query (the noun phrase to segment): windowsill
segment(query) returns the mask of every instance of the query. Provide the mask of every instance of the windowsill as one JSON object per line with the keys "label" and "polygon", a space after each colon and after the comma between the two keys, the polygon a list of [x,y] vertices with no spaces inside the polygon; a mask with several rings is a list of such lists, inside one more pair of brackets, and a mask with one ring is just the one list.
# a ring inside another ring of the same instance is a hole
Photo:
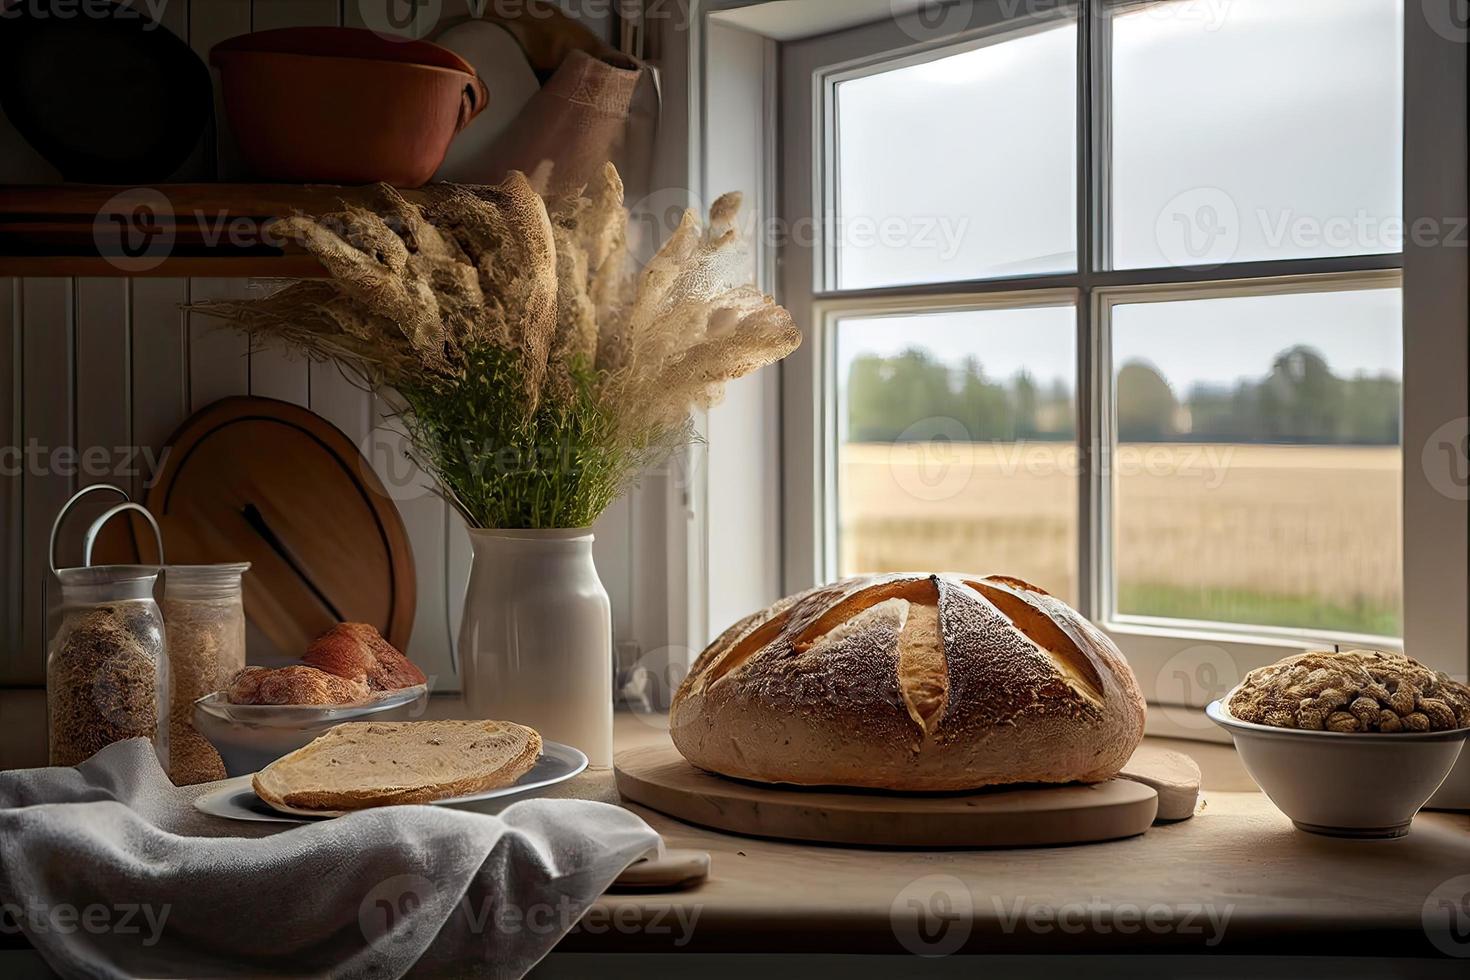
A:
{"label": "windowsill", "polygon": [[[1152,737],[1147,742],[1188,753],[1203,772],[1203,806],[1192,820],[1156,826],[1140,837],[1086,846],[1008,850],[935,852],[831,847],[744,838],[697,828],[636,805],[632,808],[662,834],[668,847],[710,851],[712,876],[702,887],[679,895],[605,896],[595,906],[596,921],[647,924],[651,927],[573,932],[558,948],[558,953],[626,954],[643,952],[812,954],[906,953],[895,933],[899,919],[915,914],[899,900],[920,880],[943,875],[948,887],[964,887],[973,901],[973,930],[958,952],[993,954],[1290,953],[1296,956],[1434,956],[1421,923],[1425,897],[1453,873],[1447,869],[1470,866],[1470,815],[1422,812],[1408,837],[1385,845],[1394,849],[1394,876],[1384,877],[1378,846],[1303,834],[1255,788],[1230,746]],[[619,750],[666,740],[657,721],[619,712],[615,738]],[[1030,928],[1024,914],[1031,908],[1099,910],[1100,919],[1084,913],[1077,928]],[[573,794],[618,803],[609,772],[580,776]],[[1107,928],[1110,915],[1157,909],[1168,928]],[[684,935],[673,912],[700,913],[690,935]],[[1229,919],[1216,938],[1206,912]],[[650,924],[672,921],[675,928],[660,933]]]}

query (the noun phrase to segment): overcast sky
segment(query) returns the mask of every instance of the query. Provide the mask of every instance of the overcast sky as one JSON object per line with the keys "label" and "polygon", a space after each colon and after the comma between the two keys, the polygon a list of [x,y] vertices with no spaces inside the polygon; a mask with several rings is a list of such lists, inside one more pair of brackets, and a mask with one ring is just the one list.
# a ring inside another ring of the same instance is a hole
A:
{"label": "overcast sky", "polygon": [[[1402,208],[1402,0],[1192,0],[1128,14],[1115,23],[1112,129],[1116,257],[1119,268],[1169,264],[1171,241],[1159,242],[1161,215],[1166,236],[1175,232],[1174,205],[1182,195],[1204,191],[1233,207],[1240,234],[1232,256],[1237,260],[1383,252]],[[1304,228],[1361,214],[1367,221],[1363,232],[1352,231],[1352,240],[1337,245],[1297,235],[1276,244],[1280,229],[1298,223]]]}
{"label": "overcast sky", "polygon": [[[1119,267],[1167,265],[1178,255],[1179,200],[1221,205],[1208,214],[1186,209],[1182,221],[1232,220],[1220,261],[1388,251],[1402,198],[1401,146],[1402,0],[1183,0],[1119,17],[1115,23],[1113,145],[1115,249]],[[1065,26],[914,67],[840,85],[842,217],[909,215],[961,222],[965,231],[949,254],[929,244],[843,248],[842,285],[856,287],[1068,270],[1075,267],[1074,28]],[[1401,373],[1400,296],[1394,289],[1351,293],[1128,307],[1118,312],[1117,363],[1139,356],[1155,363],[1180,393],[1197,383],[1227,384],[1266,373],[1275,354],[1299,342],[1316,347],[1340,375]],[[1053,309],[872,320],[844,328],[838,354],[841,377],[859,352],[892,354],[918,342],[953,362],[974,353],[992,376],[1008,376],[1025,366],[1038,379],[1073,376],[1072,311]],[[1333,243],[1311,234],[1333,219],[1354,221],[1350,241]]]}

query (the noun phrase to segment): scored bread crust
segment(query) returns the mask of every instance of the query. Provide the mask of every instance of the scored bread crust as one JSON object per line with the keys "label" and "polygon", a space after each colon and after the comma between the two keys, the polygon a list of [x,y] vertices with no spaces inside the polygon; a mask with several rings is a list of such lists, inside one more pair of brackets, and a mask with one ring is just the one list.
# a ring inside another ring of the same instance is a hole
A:
{"label": "scored bread crust", "polygon": [[[427,803],[511,785],[533,767],[542,750],[542,738],[534,729],[508,722],[488,721],[355,722],[336,726],[306,746],[278,759],[252,777],[252,786],[259,797],[270,805],[303,810],[342,811],[389,805]],[[432,773],[434,761],[448,759],[453,768],[441,774]]]}
{"label": "scored bread crust", "polygon": [[1014,783],[1100,782],[1116,776],[1141,741],[1146,708],[1135,677],[1119,651],[1097,628],[1063,602],[1020,580],[1001,576],[901,574],[850,579],[789,597],[731,627],[700,655],[672,701],[670,723],[674,744],[689,762],[710,772],[762,782],[860,787],[901,791],[951,791]]}

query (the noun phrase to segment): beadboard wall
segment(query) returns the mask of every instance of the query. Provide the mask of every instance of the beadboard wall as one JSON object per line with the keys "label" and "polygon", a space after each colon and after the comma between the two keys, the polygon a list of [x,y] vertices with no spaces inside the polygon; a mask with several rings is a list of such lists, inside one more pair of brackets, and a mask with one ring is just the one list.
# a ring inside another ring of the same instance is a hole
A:
{"label": "beadboard wall", "polygon": [[[181,305],[204,298],[243,296],[252,288],[248,279],[123,278],[0,279],[0,376],[11,381],[0,403],[0,430],[7,446],[37,450],[18,459],[13,451],[0,462],[0,688],[36,690],[43,684],[48,613],[56,599],[45,559],[51,520],[62,503],[81,485],[113,481],[140,495],[146,491],[148,458],[156,459],[172,431],[192,413],[222,397],[249,394],[302,404],[337,425],[381,468],[406,465],[391,451],[398,438],[385,425],[380,405],[328,364],[310,364],[274,348],[251,349],[245,336],[181,312]],[[459,515],[429,492],[393,492],[412,541],[416,561],[419,603],[408,653],[437,679],[438,690],[458,689],[452,653],[470,559],[468,536]],[[666,559],[663,529],[666,489],[659,479],[614,506],[597,527],[596,563],[612,599],[615,641],[626,655],[640,644],[640,632],[657,633],[667,623],[661,608]],[[407,9],[403,0],[168,0],[147,9],[162,7],[162,23],[188,42],[202,57],[216,41],[248,31],[293,25],[362,24],[367,3],[395,3]],[[243,176],[232,138],[224,125],[210,131],[174,180],[233,179]],[[59,179],[0,117],[0,183],[38,183]],[[2,699],[5,728],[29,731],[43,724],[45,706],[31,699]],[[468,11],[474,0],[446,0],[420,6],[446,19]],[[611,37],[605,3],[590,5],[582,20]],[[79,530],[63,539],[62,565],[78,561]],[[391,487],[425,483],[401,473],[383,475]],[[660,635],[642,638],[648,645],[667,643]],[[577,16],[577,0],[562,1]]]}

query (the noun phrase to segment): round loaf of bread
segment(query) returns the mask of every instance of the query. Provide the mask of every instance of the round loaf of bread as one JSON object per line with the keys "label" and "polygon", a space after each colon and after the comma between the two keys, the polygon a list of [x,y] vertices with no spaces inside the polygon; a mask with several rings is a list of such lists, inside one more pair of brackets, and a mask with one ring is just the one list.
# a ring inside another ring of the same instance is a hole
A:
{"label": "round loaf of bread", "polygon": [[792,596],[732,626],[699,657],[673,699],[670,718],[672,740],[689,763],[717,774],[760,782],[860,787],[900,791],[951,791],[1014,783],[1100,782],[1114,777],[1129,759],[1142,738],[1146,705],[1130,668],[1111,641],[1071,607],[1035,587],[1008,577],[904,574],[851,579]]}

